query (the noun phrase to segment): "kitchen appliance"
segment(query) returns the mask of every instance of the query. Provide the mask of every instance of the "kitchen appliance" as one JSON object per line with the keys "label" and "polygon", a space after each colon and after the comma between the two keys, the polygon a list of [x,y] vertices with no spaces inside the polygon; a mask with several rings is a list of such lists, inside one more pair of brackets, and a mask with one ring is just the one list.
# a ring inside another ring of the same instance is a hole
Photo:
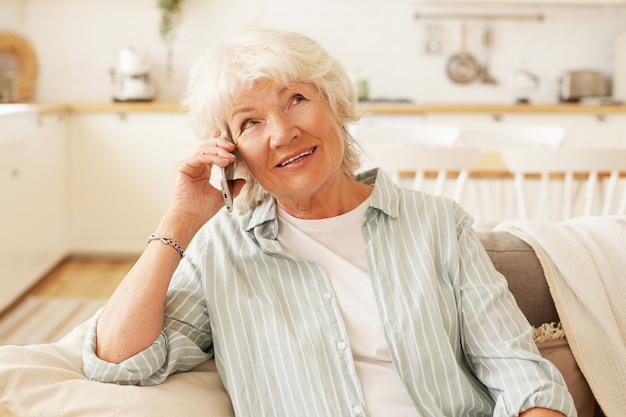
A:
{"label": "kitchen appliance", "polygon": [[516,103],[523,104],[527,104],[531,102],[531,96],[538,90],[541,81],[539,76],[523,65],[514,71],[514,80],[516,88]]}
{"label": "kitchen appliance", "polygon": [[130,47],[118,51],[115,68],[111,71],[113,86],[113,97],[114,101],[130,102],[137,101],[152,101],[155,96],[155,88],[150,79],[150,70],[148,60],[145,54]]}
{"label": "kitchen appliance", "polygon": [[597,71],[589,70],[577,70],[566,72],[562,77],[560,83],[560,88],[559,97],[562,102],[579,102],[589,98],[607,97],[611,95],[610,88],[610,81],[605,75]]}

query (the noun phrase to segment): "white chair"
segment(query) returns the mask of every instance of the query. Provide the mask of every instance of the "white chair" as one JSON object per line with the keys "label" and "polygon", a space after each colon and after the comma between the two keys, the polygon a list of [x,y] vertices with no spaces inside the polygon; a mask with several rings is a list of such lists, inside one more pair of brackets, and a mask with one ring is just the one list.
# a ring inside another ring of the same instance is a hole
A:
{"label": "white chair", "polygon": [[[429,192],[436,195],[445,195],[461,203],[465,186],[470,170],[478,165],[482,154],[478,148],[466,147],[423,146],[417,143],[401,142],[391,143],[365,143],[363,147],[368,163],[379,167],[391,175],[400,184],[405,176],[412,177],[411,188]],[[455,184],[453,193],[446,193],[446,184],[450,180]],[[427,187],[427,180],[435,173],[434,187]]]}
{"label": "white chair", "polygon": [[[456,143],[463,146],[477,146],[485,153],[500,154],[504,149],[519,148],[558,148],[563,143],[565,136],[565,129],[558,125],[515,123],[502,122],[498,123],[476,125],[463,127]],[[513,204],[515,191],[513,181],[506,178],[473,178],[468,185],[472,192],[472,199],[466,208],[477,217],[475,226],[479,229],[490,230],[501,221],[515,217],[516,209],[515,204]]]}
{"label": "white chair", "polygon": [[[626,147],[616,148],[572,148],[539,150],[535,149],[514,149],[504,150],[502,154],[504,163],[514,176],[518,214],[520,219],[551,220],[557,211],[556,220],[562,220],[580,215],[584,216],[595,215],[626,214]],[[528,213],[527,201],[536,197],[528,198],[529,178],[539,176],[537,207],[534,213]],[[555,202],[549,198],[554,196],[552,184],[559,181],[560,195]],[[622,195],[617,203],[614,195],[622,187]],[[584,184],[584,194],[578,194]]]}
{"label": "white chair", "polygon": [[562,126],[554,125],[526,124],[510,123],[499,123],[497,124],[470,126],[462,128],[456,144],[466,146],[478,146],[484,151],[490,151],[495,152],[513,147],[544,147],[555,148],[560,146],[565,138],[566,131]]}
{"label": "white chair", "polygon": [[[450,125],[408,123],[398,122],[360,121],[350,126],[350,132],[365,153],[363,163],[365,167],[379,166],[388,173],[400,184],[404,184],[406,179],[412,177],[409,187],[419,190],[429,191],[437,195],[444,195],[449,177],[454,178],[455,190],[450,197],[460,201],[468,175],[469,169],[477,165],[481,152],[475,148],[451,150],[459,135],[459,128]],[[431,174],[436,172],[436,179],[433,187],[428,187]]]}
{"label": "white chair", "polygon": [[425,146],[452,146],[457,140],[459,136],[459,128],[453,126],[428,124],[418,124],[382,122],[374,122],[360,121],[349,126],[349,130],[353,137],[361,144],[387,142],[402,142],[406,141],[419,143]]}

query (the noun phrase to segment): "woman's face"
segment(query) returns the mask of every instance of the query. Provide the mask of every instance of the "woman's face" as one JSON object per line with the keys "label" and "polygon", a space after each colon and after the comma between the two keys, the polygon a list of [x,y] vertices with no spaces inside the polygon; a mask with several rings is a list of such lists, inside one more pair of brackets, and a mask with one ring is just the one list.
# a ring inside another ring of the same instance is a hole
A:
{"label": "woman's face", "polygon": [[344,176],[341,170],[344,147],[343,140],[340,135],[341,125],[332,115],[328,102],[312,83],[296,83],[288,87],[280,86],[271,81],[264,80],[256,83],[253,88],[239,96],[234,102],[228,118],[228,124],[239,153],[257,181],[281,203],[305,201],[324,196],[337,190],[336,185],[342,182],[336,180]]}

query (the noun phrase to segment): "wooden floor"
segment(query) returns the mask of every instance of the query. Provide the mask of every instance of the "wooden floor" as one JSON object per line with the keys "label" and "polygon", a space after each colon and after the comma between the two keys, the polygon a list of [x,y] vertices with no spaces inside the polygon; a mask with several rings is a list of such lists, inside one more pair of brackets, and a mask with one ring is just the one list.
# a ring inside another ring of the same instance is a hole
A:
{"label": "wooden floor", "polygon": [[47,297],[90,298],[108,298],[131,267],[135,260],[110,260],[75,258],[68,258],[50,272],[28,292],[7,309],[0,314],[0,319],[18,306],[30,295]]}

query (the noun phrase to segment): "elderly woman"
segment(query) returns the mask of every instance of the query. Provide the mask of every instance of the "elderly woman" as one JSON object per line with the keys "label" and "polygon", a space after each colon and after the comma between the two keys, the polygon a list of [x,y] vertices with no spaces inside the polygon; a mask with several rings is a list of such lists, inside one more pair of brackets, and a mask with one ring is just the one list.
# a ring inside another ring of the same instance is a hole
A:
{"label": "elderly woman", "polygon": [[[244,35],[233,45],[207,55],[192,70],[185,101],[203,142],[197,152],[179,165],[172,201],[144,252],[104,308],[84,345],[84,371],[91,379],[126,384],[157,384],[173,373],[188,370],[213,356],[238,416],[451,416],[576,415],[572,400],[556,367],[540,357],[531,337],[531,328],[508,291],[506,281],[493,267],[471,227],[472,218],[451,200],[399,188],[380,170],[356,175],[360,153],[346,126],[357,119],[354,90],[344,70],[323,48],[307,37],[289,32],[261,31]],[[244,178],[229,182],[238,207],[231,214],[223,209],[222,193],[209,182],[213,166],[224,167],[233,163]]]}

